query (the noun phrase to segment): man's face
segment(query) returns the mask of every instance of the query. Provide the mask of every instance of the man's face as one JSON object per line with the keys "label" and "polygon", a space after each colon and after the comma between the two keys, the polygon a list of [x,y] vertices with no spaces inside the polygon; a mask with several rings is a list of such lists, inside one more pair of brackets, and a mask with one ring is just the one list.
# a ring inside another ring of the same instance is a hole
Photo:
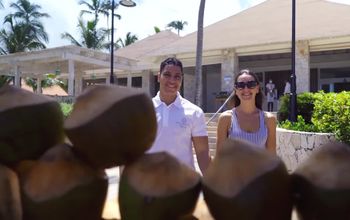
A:
{"label": "man's face", "polygon": [[171,65],[166,65],[161,73],[158,73],[158,81],[160,84],[160,92],[164,95],[176,95],[179,90],[181,86],[183,75],[179,66]]}

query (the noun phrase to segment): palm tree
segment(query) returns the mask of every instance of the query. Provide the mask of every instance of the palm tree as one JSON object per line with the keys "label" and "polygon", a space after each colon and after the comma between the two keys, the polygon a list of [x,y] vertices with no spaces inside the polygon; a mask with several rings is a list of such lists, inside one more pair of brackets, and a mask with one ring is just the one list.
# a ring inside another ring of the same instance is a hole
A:
{"label": "palm tree", "polygon": [[0,0],[0,8],[1,8],[5,7],[3,5],[2,0]]}
{"label": "palm tree", "polygon": [[196,105],[201,106],[201,102],[202,84],[202,62],[203,42],[203,22],[204,18],[205,0],[201,0],[200,3],[199,11],[198,16],[198,20],[197,41],[196,58],[195,77],[196,81],[195,86],[195,99],[194,101]]}
{"label": "palm tree", "polygon": [[46,13],[42,13],[38,11],[41,9],[41,6],[36,4],[32,4],[27,0],[18,0],[17,3],[12,3],[11,2],[10,7],[16,9],[15,13],[7,15],[4,20],[10,20],[14,19],[17,24],[24,24],[27,26],[25,30],[27,31],[27,34],[29,34],[34,38],[41,42],[43,41],[46,43],[49,41],[48,36],[40,19],[46,17],[51,17]]}
{"label": "palm tree", "polygon": [[[110,13],[111,8],[112,10],[112,4],[110,0],[91,0],[91,3],[90,3],[86,1],[82,0],[78,3],[81,5],[83,5],[87,6],[88,10],[81,10],[80,14],[81,16],[85,14],[93,14],[95,18],[96,21],[98,21],[99,14],[102,14],[107,17],[107,27],[109,27],[109,22],[108,24]],[[115,17],[120,20],[121,18],[122,17],[118,14],[114,14]],[[118,8],[119,4],[115,3],[114,8],[114,9]]]}
{"label": "palm tree", "polygon": [[189,24],[185,21],[177,20],[179,21],[173,21],[168,24],[167,27],[174,28],[176,30],[177,30],[178,35],[180,34],[178,33],[184,29],[184,25],[188,25]]}
{"label": "palm tree", "polygon": [[102,28],[97,29],[97,22],[96,20],[84,22],[83,18],[79,18],[78,22],[78,26],[77,26],[79,30],[81,39],[82,41],[80,42],[77,40],[70,34],[66,32],[61,35],[61,38],[70,40],[72,44],[82,47],[90,48],[95,49],[104,49],[109,47],[108,43],[104,42],[109,33],[109,30]]}
{"label": "palm tree", "polygon": [[137,41],[138,39],[138,37],[130,32],[129,31],[126,35],[125,40],[124,38],[124,42],[120,37],[117,41],[117,48],[124,47],[125,47]]}

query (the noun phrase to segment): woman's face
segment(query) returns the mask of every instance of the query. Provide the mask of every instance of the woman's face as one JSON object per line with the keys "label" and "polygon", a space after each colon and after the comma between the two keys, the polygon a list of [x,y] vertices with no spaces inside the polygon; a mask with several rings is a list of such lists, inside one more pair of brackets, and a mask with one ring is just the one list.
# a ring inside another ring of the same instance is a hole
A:
{"label": "woman's face", "polygon": [[255,98],[256,96],[259,92],[259,87],[258,83],[254,78],[253,76],[245,73],[243,73],[243,74],[239,76],[235,85],[235,88],[236,94],[241,101],[251,101],[255,102]]}

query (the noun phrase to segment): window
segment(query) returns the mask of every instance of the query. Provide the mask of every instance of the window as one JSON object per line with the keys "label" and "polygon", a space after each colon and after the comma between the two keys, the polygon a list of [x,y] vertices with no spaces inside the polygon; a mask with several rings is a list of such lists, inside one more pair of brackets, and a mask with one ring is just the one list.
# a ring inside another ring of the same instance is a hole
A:
{"label": "window", "polygon": [[132,77],[132,87],[141,88],[142,88],[142,77]]}
{"label": "window", "polygon": [[125,86],[126,88],[127,84],[127,78],[117,78],[117,84],[121,86]]}

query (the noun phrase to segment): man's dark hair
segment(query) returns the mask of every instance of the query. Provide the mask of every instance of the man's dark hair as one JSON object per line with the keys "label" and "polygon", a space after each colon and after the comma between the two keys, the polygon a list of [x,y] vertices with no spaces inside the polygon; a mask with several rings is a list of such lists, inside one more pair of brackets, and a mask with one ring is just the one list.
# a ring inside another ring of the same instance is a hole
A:
{"label": "man's dark hair", "polygon": [[176,58],[174,57],[170,57],[166,59],[160,64],[160,72],[161,74],[164,69],[166,65],[172,65],[180,67],[182,73],[183,73],[183,69],[182,62]]}

